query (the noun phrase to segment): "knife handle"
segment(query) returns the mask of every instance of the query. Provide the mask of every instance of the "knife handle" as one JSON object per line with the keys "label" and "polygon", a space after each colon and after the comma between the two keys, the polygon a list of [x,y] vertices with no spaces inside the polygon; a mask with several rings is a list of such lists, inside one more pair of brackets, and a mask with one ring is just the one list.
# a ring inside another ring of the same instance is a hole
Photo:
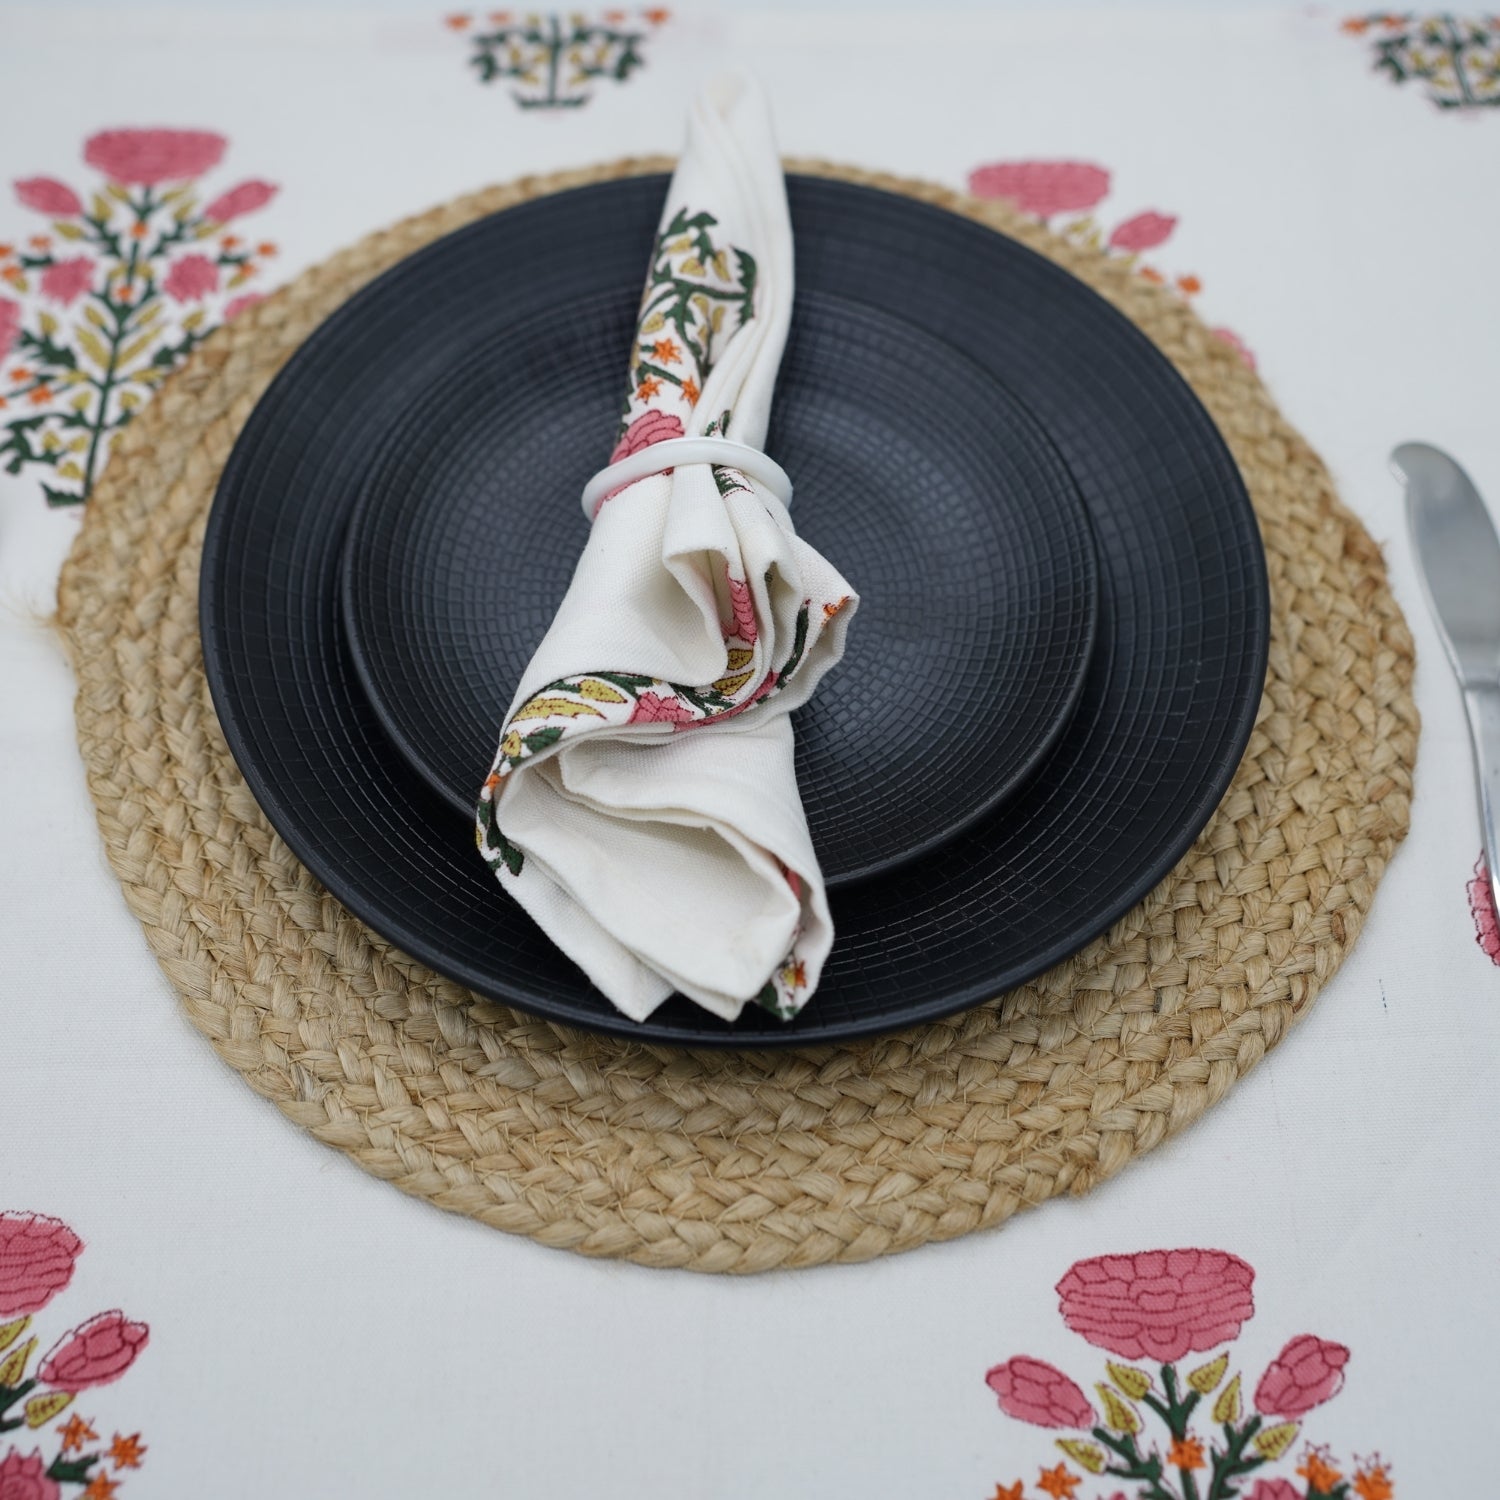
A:
{"label": "knife handle", "polygon": [[1500,684],[1483,684],[1465,687],[1463,694],[1471,735],[1478,787],[1484,847],[1492,894],[1500,911]]}

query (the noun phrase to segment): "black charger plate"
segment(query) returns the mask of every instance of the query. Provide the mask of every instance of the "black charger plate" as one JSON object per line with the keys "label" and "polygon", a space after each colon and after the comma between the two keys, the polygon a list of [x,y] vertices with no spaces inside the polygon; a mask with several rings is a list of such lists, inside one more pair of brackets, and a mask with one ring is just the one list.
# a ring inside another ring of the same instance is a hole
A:
{"label": "black charger plate", "polygon": [[[1212,813],[1243,752],[1259,700],[1270,633],[1266,575],[1255,519],[1236,469],[1210,419],[1163,356],[1123,317],[1061,268],[972,221],[906,198],[827,179],[790,179],[799,290],[891,311],[1017,391],[1062,457],[1090,514],[1100,562],[1098,634],[1076,713],[1034,775],[1000,808],[933,853],[833,896],[837,942],[812,1005],[792,1024],[750,1007],[732,1027],[675,998],[642,1025],[621,1017],[503,894],[474,853],[469,831],[386,737],[351,667],[339,609],[339,561],[346,526],[381,438],[420,390],[450,382],[467,349],[513,317],[511,308],[554,309],[557,330],[615,299],[628,325],[666,186],[663,176],[622,180],[535,200],[458,232],[397,266],[336,313],[287,365],[249,419],[222,478],[205,541],[201,625],[208,678],[230,747],[267,815],[295,852],[359,916],[410,953],[481,992],[560,1021],[655,1041],[763,1047],[833,1041],[911,1025],[987,999],[1067,956],[1129,908],[1171,868]],[[920,737],[920,725],[891,723],[892,744]],[[983,796],[984,788],[952,786],[954,798]]]}
{"label": "black charger plate", "polygon": [[[1034,418],[982,369],[904,320],[822,292],[804,294],[780,371],[775,421],[766,446],[794,478],[798,528],[863,591],[844,659],[795,718],[798,784],[828,886],[880,873],[941,845],[1023,783],[1066,726],[1082,688],[1097,617],[1097,572],[1088,518],[1067,471]],[[552,308],[468,339],[441,387],[418,392],[371,459],[348,531],[342,573],[343,618],[351,659],[386,730],[416,769],[468,824],[515,686],[552,619],[588,532],[577,494],[608,455],[634,307],[607,292],[560,331]]]}

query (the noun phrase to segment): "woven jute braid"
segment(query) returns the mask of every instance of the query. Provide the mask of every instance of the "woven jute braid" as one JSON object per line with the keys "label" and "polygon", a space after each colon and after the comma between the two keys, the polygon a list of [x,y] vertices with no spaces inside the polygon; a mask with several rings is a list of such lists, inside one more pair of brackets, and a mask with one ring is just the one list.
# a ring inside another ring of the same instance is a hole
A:
{"label": "woven jute braid", "polygon": [[1325,468],[1235,352],[1177,299],[1128,267],[1010,213],[941,188],[812,162],[794,167],[915,196],[1003,229],[1080,275],[1142,327],[1192,384],[1227,438],[1261,518],[1275,615],[1267,688],[1247,755],[1222,806],[1177,870],[1103,937],[1035,982],[959,1017],[873,1042],[797,1053],[684,1052],[578,1034],[483,1001],[390,948],[323,891],[269,828],[228,754],[206,691],[197,624],[197,582],[205,513],[236,435],[276,369],[342,300],[400,258],[477,217],[558,189],[671,166],[666,160],[637,160],[493,188],[408,220],[335,256],[213,334],[120,437],[59,583],[60,619],[77,667],[77,730],[109,860],[187,1014],[231,1067],[297,1124],[403,1191],[549,1245],[652,1265],[736,1273],[865,1259],[993,1225],[1058,1193],[1086,1191],[1214,1106],[1307,1009],[1354,942],[1407,818],[1418,723],[1410,692],[1413,649],[1375,544],[1337,499]]}

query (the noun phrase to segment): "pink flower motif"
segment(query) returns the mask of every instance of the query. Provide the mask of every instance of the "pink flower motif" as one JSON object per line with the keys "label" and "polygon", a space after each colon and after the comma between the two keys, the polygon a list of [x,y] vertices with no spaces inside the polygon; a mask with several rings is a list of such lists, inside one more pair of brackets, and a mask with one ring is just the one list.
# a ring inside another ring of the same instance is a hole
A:
{"label": "pink flower motif", "polygon": [[1303,1500],[1303,1497],[1292,1482],[1284,1478],[1260,1478],[1246,1495],[1245,1500]]}
{"label": "pink flower motif", "polygon": [[0,358],[4,357],[9,351],[19,334],[22,321],[22,310],[19,304],[9,299],[0,298]]}
{"label": "pink flower motif", "polygon": [[227,145],[226,138],[214,132],[166,129],[120,129],[101,132],[87,139],[84,160],[119,183],[150,185],[195,177],[217,165]]}
{"label": "pink flower motif", "polygon": [[1341,1389],[1350,1352],[1348,1347],[1304,1333],[1290,1341],[1263,1374],[1256,1388],[1254,1400],[1257,1410],[1264,1414],[1290,1420],[1300,1418],[1307,1412],[1327,1401]]}
{"label": "pink flower motif", "polygon": [[230,300],[224,308],[224,316],[226,320],[232,319],[245,310],[265,300],[264,294],[258,293],[247,293]]}
{"label": "pink flower motif", "polygon": [[1012,1417],[1046,1428],[1092,1428],[1097,1415],[1079,1386],[1065,1374],[1051,1365],[1028,1356],[1016,1356],[986,1372],[985,1382],[997,1395],[1001,1409]]}
{"label": "pink flower motif", "polygon": [[[658,442],[684,436],[684,429],[680,418],[675,415],[649,409],[630,424],[620,438],[608,461],[613,464]],[[606,503],[629,486],[621,485],[603,495],[594,511],[595,519]]]}
{"label": "pink flower motif", "polygon": [[163,289],[178,302],[196,301],[218,289],[219,269],[215,262],[203,254],[193,253],[182,257],[173,262],[163,280]]}
{"label": "pink flower motif", "polygon": [[1057,1285],[1062,1316],[1069,1327],[1095,1345],[1127,1358],[1174,1362],[1190,1351],[1206,1351],[1237,1337],[1243,1324],[1253,1313],[1253,1267],[1236,1256],[1218,1250],[1189,1248],[1103,1256],[1076,1262]]}
{"label": "pink flower motif", "polygon": [[678,416],[653,410],[642,414],[627,427],[609,458],[610,465],[663,440],[683,437],[684,431],[683,424]]}
{"label": "pink flower motif", "polygon": [[278,190],[277,185],[261,180],[252,179],[238,184],[213,200],[203,211],[204,218],[219,223],[226,223],[233,219],[261,208],[273,198]]}
{"label": "pink flower motif", "polygon": [[1103,199],[1109,190],[1110,174],[1106,169],[1088,163],[1069,161],[1025,161],[993,164],[980,167],[969,175],[969,192],[979,197],[1008,199],[1019,209],[1045,218],[1061,212],[1088,210]]}
{"label": "pink flower motif", "polygon": [[23,1457],[19,1450],[13,1447],[4,1459],[0,1461],[0,1500],[59,1500],[61,1492],[58,1482],[47,1476],[44,1463],[39,1448],[30,1457]]}
{"label": "pink flower motif", "polygon": [[742,640],[747,646],[754,645],[758,637],[758,624],[755,616],[752,591],[748,580],[736,579],[729,573],[726,561],[726,582],[730,598],[732,618],[723,628],[725,638]]}
{"label": "pink flower motif", "polygon": [[[1467,887],[1470,908],[1476,930],[1476,940],[1481,949],[1495,965],[1500,966],[1500,916],[1496,910],[1492,886],[1484,857],[1481,853],[1474,868],[1474,876]],[[0,351],[4,346],[3,331],[0,331]],[[0,308],[0,319],[4,309]]]}
{"label": "pink flower motif", "polygon": [[84,1247],[81,1240],[67,1225],[54,1218],[34,1214],[7,1212],[0,1215],[0,1317],[37,1312],[71,1281],[75,1260]]}
{"label": "pink flower motif", "polygon": [[641,693],[627,723],[651,723],[664,722],[676,724],[694,723],[695,717],[689,708],[674,697],[662,696],[648,691]]}
{"label": "pink flower motif", "polygon": [[1253,370],[1257,369],[1257,362],[1253,353],[1243,341],[1229,328],[1221,326],[1210,330],[1213,334],[1229,345],[1239,356],[1249,369]]}
{"label": "pink flower motif", "polygon": [[1176,217],[1148,211],[1139,214],[1121,223],[1114,229],[1109,238],[1109,247],[1134,253],[1153,248],[1165,242],[1170,236],[1178,222]]}
{"label": "pink flower motif", "polygon": [[43,177],[15,181],[14,185],[18,200],[25,206],[52,217],[70,217],[82,214],[83,204],[77,194],[65,184],[55,179]]}
{"label": "pink flower motif", "polygon": [[99,1314],[65,1335],[45,1357],[38,1369],[37,1378],[47,1385],[74,1393],[114,1381],[128,1369],[148,1340],[149,1330],[147,1324],[130,1322],[119,1309]]}
{"label": "pink flower motif", "polygon": [[88,256],[80,256],[70,259],[57,261],[43,271],[40,281],[40,287],[43,294],[67,306],[91,286],[96,263]]}

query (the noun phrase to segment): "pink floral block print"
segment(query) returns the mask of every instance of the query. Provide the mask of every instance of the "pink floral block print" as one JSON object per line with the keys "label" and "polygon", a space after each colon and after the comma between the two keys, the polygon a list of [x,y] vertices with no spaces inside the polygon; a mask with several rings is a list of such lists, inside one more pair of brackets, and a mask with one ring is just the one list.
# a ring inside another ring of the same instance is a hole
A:
{"label": "pink floral block print", "polygon": [[1340,1393],[1351,1355],[1347,1346],[1311,1333],[1293,1337],[1258,1378],[1250,1399],[1234,1344],[1254,1312],[1252,1266],[1228,1251],[1191,1247],[1092,1257],[1073,1264],[1058,1283],[1059,1309],[1068,1328],[1111,1355],[1093,1385],[1097,1402],[1064,1369],[1030,1355],[1013,1355],[984,1375],[1004,1415],[1038,1428],[1061,1432],[1030,1485],[1024,1475],[995,1483],[994,1500],[1362,1500],[1396,1500],[1391,1467],[1378,1453],[1343,1461],[1328,1446],[1310,1443],[1303,1432],[1303,1418]]}
{"label": "pink floral block print", "polygon": [[[82,1239],[63,1221],[36,1213],[0,1212],[0,1500],[114,1500],[125,1471],[141,1468],[147,1449],[139,1433],[114,1432],[106,1445],[100,1436],[104,1426],[76,1410],[79,1395],[114,1384],[131,1368],[149,1342],[149,1328],[117,1310],[97,1314],[55,1336],[46,1354],[36,1359],[42,1333],[33,1329],[34,1317],[70,1286],[76,1261],[85,1248]],[[24,1446],[14,1440],[24,1434]]]}
{"label": "pink floral block print", "polygon": [[34,1313],[45,1307],[55,1294],[67,1287],[73,1275],[74,1264],[83,1247],[81,1241],[65,1223],[45,1215],[10,1213],[0,1214],[0,1317]]}
{"label": "pink floral block print", "polygon": [[[1189,272],[1169,276],[1140,257],[1167,244],[1177,227],[1178,217],[1155,210],[1138,211],[1110,225],[1100,209],[1111,192],[1111,171],[1094,163],[1072,160],[999,161],[975,168],[968,177],[969,192],[976,197],[1002,199],[1079,243],[1130,259],[1143,279],[1168,287],[1187,299],[1202,291],[1201,279]],[[1253,354],[1231,329],[1220,327],[1212,329],[1252,370],[1256,367]]]}
{"label": "pink floral block print", "polygon": [[37,473],[47,502],[60,506],[87,500],[108,452],[110,440],[212,328],[249,304],[246,286],[277,249],[272,242],[251,242],[228,227],[269,204],[278,189],[260,178],[240,181],[200,208],[199,179],[218,165],[229,147],[225,137],[212,131],[151,128],[104,130],[84,142],[84,161],[103,175],[82,190],[51,177],[24,177],[13,184],[19,206],[47,217],[43,227],[0,244],[0,467],[10,474]]}
{"label": "pink floral block print", "polygon": [[1480,948],[1493,963],[1500,967],[1500,915],[1496,909],[1490,874],[1482,852],[1474,867],[1473,878],[1468,882],[1467,889],[1470,909],[1476,929],[1476,940]]}
{"label": "pink floral block print", "polygon": [[1101,1257],[1076,1263],[1058,1285],[1061,1313],[1068,1326],[1093,1343],[1128,1358],[1176,1361],[1191,1351],[1204,1351],[1235,1338],[1254,1308],[1251,1293],[1254,1271],[1247,1263],[1225,1252],[1190,1249]]}

